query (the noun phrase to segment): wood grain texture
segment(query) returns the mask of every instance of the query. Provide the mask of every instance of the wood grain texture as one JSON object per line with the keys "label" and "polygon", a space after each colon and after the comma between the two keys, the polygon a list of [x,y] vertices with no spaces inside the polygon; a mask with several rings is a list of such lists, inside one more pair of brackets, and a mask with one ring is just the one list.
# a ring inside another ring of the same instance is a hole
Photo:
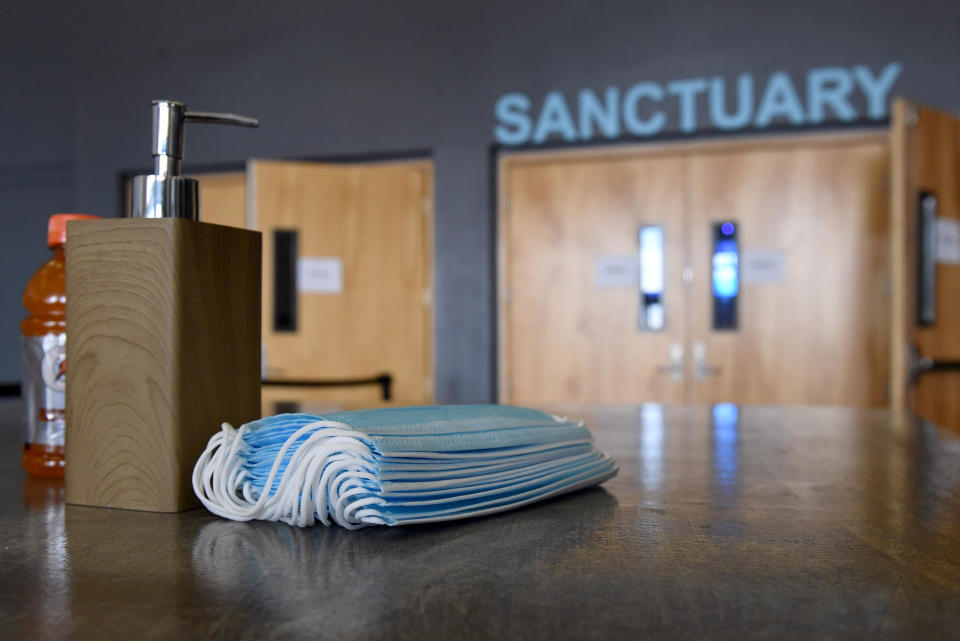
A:
{"label": "wood grain texture", "polygon": [[895,99],[891,105],[890,156],[890,252],[891,278],[890,315],[891,322],[890,344],[890,407],[898,411],[913,407],[913,392],[909,382],[908,346],[912,343],[914,321],[916,269],[915,261],[916,225],[909,213],[916,209],[907,202],[912,173],[909,169],[910,141],[908,121],[912,119],[910,103],[902,99]]}
{"label": "wood grain texture", "polygon": [[[264,233],[263,271],[264,275],[263,336],[270,379],[335,379],[365,377],[388,371],[394,378],[394,399],[397,404],[427,404],[433,397],[432,167],[429,163],[409,162],[362,165],[334,165],[304,162],[252,161],[247,169],[252,206],[251,224]],[[343,292],[338,294],[298,293],[298,331],[277,333],[273,329],[273,232],[276,228],[298,231],[300,257],[336,257],[343,261]],[[345,394],[352,399],[355,393],[376,394],[376,388]]]}
{"label": "wood grain texture", "polygon": [[[691,340],[706,342],[707,364],[720,370],[700,381],[691,379],[689,402],[879,406],[888,404],[889,323],[886,287],[889,274],[889,220],[887,191],[888,146],[875,137],[860,141],[829,142],[822,140],[806,144],[801,140],[749,150],[703,152],[689,156],[688,179],[692,287]],[[740,253],[754,249],[780,250],[785,260],[783,280],[777,284],[740,284],[738,330],[716,332],[712,327],[711,263],[713,223],[728,220],[737,222]]]}
{"label": "wood grain texture", "polygon": [[[960,628],[960,439],[907,414],[871,409],[743,406],[733,420],[719,424],[708,406],[545,406],[546,411],[585,420],[599,448],[616,458],[621,473],[601,486],[494,516],[457,522],[349,531],[336,527],[230,522],[200,509],[173,515],[63,506],[61,482],[24,477],[15,456],[0,457],[0,545],[4,552],[0,588],[0,631],[9,639],[152,639],[253,641],[303,639],[489,640],[560,641],[604,640],[819,641],[955,639]],[[22,414],[18,402],[0,399],[0,451],[16,452]]]}
{"label": "wood grain texture", "polygon": [[260,343],[260,235],[256,232],[178,219],[119,220],[69,222],[70,239],[67,254],[67,356],[71,375],[67,390],[66,497],[69,503],[168,512],[197,506],[190,482],[191,469],[207,441],[224,420],[236,425],[259,417]]}
{"label": "wood grain texture", "polygon": [[[670,403],[683,402],[684,385],[658,370],[670,362],[670,344],[684,342],[686,294],[681,275],[685,250],[683,178],[683,158],[679,153],[581,160],[540,158],[503,165],[508,202],[500,218],[501,402],[524,404],[552,402],[628,402],[657,400]],[[644,224],[664,225],[666,246],[666,329],[660,332],[638,331],[638,287],[598,288],[595,284],[595,260],[602,255],[636,257],[638,228]]]}
{"label": "wood grain texture", "polygon": [[246,175],[244,171],[218,173],[198,174],[189,176],[198,182],[200,220],[203,222],[240,228],[246,228]]}
{"label": "wood grain texture", "polygon": [[[886,279],[889,275],[886,137],[872,131],[828,134],[606,150],[521,153],[502,159],[499,228],[500,400],[519,403],[607,401],[809,403],[875,406],[886,404],[889,349]],[[743,286],[741,297],[741,331],[725,335],[710,331],[710,225],[725,218],[741,222],[741,249],[782,249],[787,257],[787,279],[781,284]],[[636,331],[636,289],[598,290],[592,282],[596,255],[636,252],[636,226],[643,222],[664,224],[667,231],[667,331],[658,335]],[[693,382],[690,355],[693,340],[707,340],[708,363],[720,368],[721,377]],[[687,383],[674,383],[657,370],[669,362],[668,345],[678,340],[685,345]],[[692,283],[682,281],[684,267],[690,270]]]}
{"label": "wood grain texture", "polygon": [[[941,360],[960,360],[960,265],[937,264],[936,323],[924,328],[916,324],[917,253],[917,201],[919,192],[928,191],[936,194],[938,201],[938,217],[960,219],[960,121],[951,115],[923,106],[898,101],[894,107],[894,136],[902,141],[894,150],[901,166],[895,177],[897,182],[892,207],[903,232],[894,248],[902,275],[895,300],[898,332],[894,335],[895,349],[903,355],[913,343],[921,356]],[[891,385],[898,387],[906,402],[916,413],[938,424],[960,432],[960,372],[935,372],[921,375],[911,391],[905,366],[901,364]]]}

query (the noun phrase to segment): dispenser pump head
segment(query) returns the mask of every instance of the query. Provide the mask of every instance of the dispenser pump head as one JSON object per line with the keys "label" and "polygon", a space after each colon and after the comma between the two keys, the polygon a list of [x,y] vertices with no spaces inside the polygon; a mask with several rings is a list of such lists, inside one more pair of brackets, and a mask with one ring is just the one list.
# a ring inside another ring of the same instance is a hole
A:
{"label": "dispenser pump head", "polygon": [[144,218],[183,218],[198,221],[199,215],[197,181],[180,176],[184,144],[184,126],[186,122],[217,123],[253,127],[258,127],[258,119],[233,114],[215,113],[189,110],[184,103],[170,100],[154,100],[153,104],[153,146],[154,174],[134,177],[132,184],[132,196],[131,217]]}

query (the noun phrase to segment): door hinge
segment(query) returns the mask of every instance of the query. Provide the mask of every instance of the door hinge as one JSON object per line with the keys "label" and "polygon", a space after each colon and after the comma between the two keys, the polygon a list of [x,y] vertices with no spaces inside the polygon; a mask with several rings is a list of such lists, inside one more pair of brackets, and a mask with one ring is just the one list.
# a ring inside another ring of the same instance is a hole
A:
{"label": "door hinge", "polygon": [[918,109],[913,105],[908,105],[906,112],[906,116],[905,118],[906,126],[911,127],[916,127],[919,121],[919,116]]}

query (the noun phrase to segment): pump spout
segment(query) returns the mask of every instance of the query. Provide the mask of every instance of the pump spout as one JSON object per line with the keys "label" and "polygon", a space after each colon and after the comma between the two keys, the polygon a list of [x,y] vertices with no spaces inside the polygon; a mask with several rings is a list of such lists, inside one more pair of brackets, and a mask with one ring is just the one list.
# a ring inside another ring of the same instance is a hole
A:
{"label": "pump spout", "polygon": [[183,102],[171,100],[154,100],[153,105],[152,153],[154,164],[154,174],[134,177],[132,184],[131,217],[154,218],[174,217],[199,220],[198,197],[198,188],[195,180],[181,176],[184,150],[184,126],[186,122],[228,124],[257,128],[260,122],[255,118],[233,114],[198,111],[190,111]]}

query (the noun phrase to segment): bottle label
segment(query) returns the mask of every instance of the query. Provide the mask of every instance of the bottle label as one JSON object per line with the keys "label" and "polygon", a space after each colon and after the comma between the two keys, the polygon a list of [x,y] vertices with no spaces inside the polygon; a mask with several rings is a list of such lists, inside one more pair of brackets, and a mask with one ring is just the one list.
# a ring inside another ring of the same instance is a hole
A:
{"label": "bottle label", "polygon": [[26,407],[26,443],[59,446],[64,446],[65,422],[65,398],[66,358],[65,347],[66,335],[62,333],[53,333],[40,337],[28,336],[22,337],[22,366],[23,396]]}

